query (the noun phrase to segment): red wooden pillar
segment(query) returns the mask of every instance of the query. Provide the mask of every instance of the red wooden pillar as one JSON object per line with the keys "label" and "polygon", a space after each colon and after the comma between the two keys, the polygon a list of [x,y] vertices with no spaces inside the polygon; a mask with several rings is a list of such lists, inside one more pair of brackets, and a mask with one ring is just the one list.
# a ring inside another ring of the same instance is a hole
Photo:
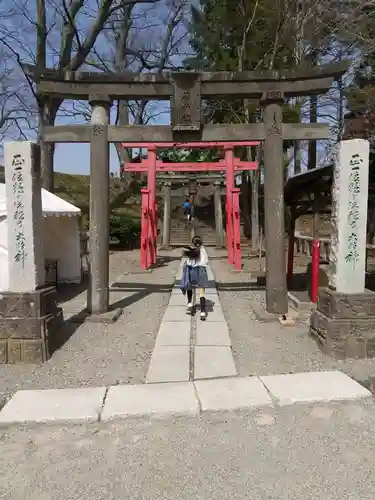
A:
{"label": "red wooden pillar", "polygon": [[226,232],[227,238],[228,260],[230,264],[234,264],[233,247],[233,217],[232,194],[232,188],[234,188],[234,161],[233,146],[224,146],[225,154],[226,187]]}
{"label": "red wooden pillar", "polygon": [[141,190],[142,213],[141,220],[141,226],[140,259],[140,263],[141,269],[148,269],[150,265],[149,256],[149,237],[148,239],[149,231],[149,189],[143,187]]}
{"label": "red wooden pillar", "polygon": [[156,264],[157,256],[157,248],[158,228],[158,204],[157,199],[155,199],[154,206],[154,216],[153,237],[153,251],[154,249],[153,256],[153,264]]}
{"label": "red wooden pillar", "polygon": [[150,216],[149,231],[148,236],[151,256],[150,265],[156,263],[156,244],[155,231],[157,234],[157,229],[155,229],[156,223],[155,203],[156,201],[156,164],[157,160],[156,153],[156,146],[150,146],[148,153],[147,163],[148,169],[148,188],[150,192],[149,197],[149,210]]}
{"label": "red wooden pillar", "polygon": [[232,188],[232,200],[233,234],[233,260],[234,268],[239,271],[242,270],[242,264],[240,242],[240,206],[239,202],[240,188]]}

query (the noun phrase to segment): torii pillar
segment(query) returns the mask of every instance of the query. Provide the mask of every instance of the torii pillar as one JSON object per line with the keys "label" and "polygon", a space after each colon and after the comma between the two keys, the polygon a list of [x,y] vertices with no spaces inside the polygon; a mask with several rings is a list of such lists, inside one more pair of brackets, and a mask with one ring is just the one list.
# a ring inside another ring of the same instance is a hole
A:
{"label": "torii pillar", "polygon": [[90,150],[90,225],[89,229],[90,239],[90,283],[88,297],[88,311],[94,315],[99,315],[108,312],[109,308],[109,155],[108,126],[110,118],[110,108],[111,102],[107,96],[90,96],[90,103],[92,108],[91,121],[93,127]]}
{"label": "torii pillar", "polygon": [[162,243],[163,248],[170,248],[171,220],[171,182],[165,182],[163,190],[164,198],[163,226]]}
{"label": "torii pillar", "polygon": [[267,312],[280,315],[288,313],[288,301],[286,277],[285,238],[284,189],[284,167],[282,121],[282,106],[284,102],[284,95],[280,92],[268,92],[262,95],[262,105],[264,106],[263,119],[265,130],[264,153],[264,192],[265,214],[265,240],[266,262],[266,304]]}
{"label": "torii pillar", "polygon": [[221,181],[214,181],[214,205],[215,217],[216,239],[216,244],[217,248],[224,248],[224,234],[223,217],[221,197]]}

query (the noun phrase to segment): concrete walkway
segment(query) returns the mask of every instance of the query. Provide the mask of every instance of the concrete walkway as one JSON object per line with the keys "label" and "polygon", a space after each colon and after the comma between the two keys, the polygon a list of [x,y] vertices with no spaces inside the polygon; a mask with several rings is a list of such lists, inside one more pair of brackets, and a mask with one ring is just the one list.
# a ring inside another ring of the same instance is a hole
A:
{"label": "concrete walkway", "polygon": [[317,372],[259,377],[237,377],[187,382],[133,385],[124,385],[105,387],[47,390],[32,390],[18,391],[0,412],[0,425],[39,423],[70,423],[108,421],[133,417],[154,416],[160,417],[175,416],[196,416],[202,413],[232,410],[253,410],[253,408],[290,406],[299,403],[314,403],[366,399],[372,398],[372,393],[343,373],[337,372]]}
{"label": "concrete walkway", "polygon": [[269,406],[251,411],[206,413],[198,416],[159,418],[135,418],[82,425],[51,425],[9,426],[0,430],[1,453],[0,458],[1,479],[0,484],[0,498],[6,500],[267,500],[373,500],[375,488],[374,464],[375,460],[375,406],[370,399],[346,402],[290,405],[278,408]]}
{"label": "concrete walkway", "polygon": [[168,306],[161,323],[146,378],[146,383],[179,382],[185,382],[191,380],[208,379],[237,376],[237,374],[232,354],[229,330],[220,304],[212,269],[208,268],[209,287],[206,289],[207,317],[205,321],[201,321],[196,314],[188,314],[186,297],[182,295],[179,287],[183,263],[182,259]]}

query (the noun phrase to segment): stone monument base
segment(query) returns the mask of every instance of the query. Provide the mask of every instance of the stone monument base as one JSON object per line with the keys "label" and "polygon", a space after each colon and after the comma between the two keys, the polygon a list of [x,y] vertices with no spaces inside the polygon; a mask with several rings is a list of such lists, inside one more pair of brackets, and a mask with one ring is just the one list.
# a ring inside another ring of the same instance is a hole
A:
{"label": "stone monument base", "polygon": [[320,288],[319,292],[317,308],[311,315],[310,324],[310,334],[314,337],[322,351],[326,354],[336,359],[355,358],[368,358],[375,357],[375,293],[367,290],[358,294],[346,294],[334,291],[327,288]]}
{"label": "stone monument base", "polygon": [[7,363],[11,364],[22,363],[39,364],[49,359],[52,354],[62,343],[64,334],[62,309],[57,306],[55,287],[46,286],[33,292],[27,293],[4,292],[0,293],[0,364]]}

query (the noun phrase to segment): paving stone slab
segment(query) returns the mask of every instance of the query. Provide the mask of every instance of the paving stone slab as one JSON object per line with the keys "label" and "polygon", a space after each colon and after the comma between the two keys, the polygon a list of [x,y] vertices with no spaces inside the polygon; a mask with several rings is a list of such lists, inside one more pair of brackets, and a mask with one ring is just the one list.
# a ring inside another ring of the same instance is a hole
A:
{"label": "paving stone slab", "polygon": [[215,281],[215,276],[211,268],[209,266],[207,269],[207,275],[209,280],[211,281]]}
{"label": "paving stone slab", "polygon": [[243,409],[266,406],[272,406],[272,401],[265,387],[257,377],[237,377],[233,378],[195,381],[194,382],[199,400],[201,405],[202,411],[213,411]]}
{"label": "paving stone slab", "polygon": [[184,296],[181,292],[178,294],[172,294],[168,305],[171,306],[185,306],[186,308],[187,303],[187,299],[186,295]]}
{"label": "paving stone slab", "polygon": [[191,315],[187,313],[187,309],[186,306],[167,306],[163,319],[163,322],[191,322]]}
{"label": "paving stone slab", "polygon": [[159,416],[196,415],[199,411],[199,405],[192,382],[183,382],[181,383],[170,383],[146,385],[132,385],[110,386],[101,418],[102,421],[106,421],[121,418],[150,415]]}
{"label": "paving stone slab", "polygon": [[196,345],[201,346],[231,346],[231,341],[227,324],[224,322],[209,322],[197,321]]}
{"label": "paving stone slab", "polygon": [[[206,297],[206,306],[208,313],[212,312],[215,310],[220,311],[223,315],[223,313],[219,300],[218,296],[210,295]],[[200,305],[199,294],[197,294],[196,299],[196,305],[198,309],[200,309]]]}
{"label": "paving stone slab", "polygon": [[98,421],[101,410],[106,390],[105,386],[96,388],[59,389],[45,390],[19,390],[0,412],[0,424],[18,423],[22,424],[31,423],[65,422],[78,422],[82,421],[87,422]]}
{"label": "paving stone slab", "polygon": [[146,383],[179,382],[189,381],[190,346],[155,346],[151,359],[150,364],[146,378]]}
{"label": "paving stone slab", "polygon": [[194,349],[194,380],[200,379],[204,379],[236,376],[237,374],[233,358],[231,348],[227,346],[196,346]]}
{"label": "paving stone slab", "polygon": [[336,401],[372,397],[371,392],[366,389],[348,376],[340,371],[325,371],[321,372],[311,372],[283,375],[273,375],[260,377],[260,379],[274,398],[276,399],[281,406],[291,405],[297,403],[306,403]]}
{"label": "paving stone slab", "polygon": [[212,311],[208,311],[207,313],[206,322],[221,322],[226,324],[226,322],[225,317],[220,305],[215,305]]}
{"label": "paving stone slab", "polygon": [[190,346],[190,337],[191,325],[190,323],[176,322],[162,322],[160,326],[158,334],[156,340],[156,346]]}
{"label": "paving stone slab", "polygon": [[209,287],[205,289],[205,294],[208,295],[216,295],[218,294],[217,289],[216,287]]}

